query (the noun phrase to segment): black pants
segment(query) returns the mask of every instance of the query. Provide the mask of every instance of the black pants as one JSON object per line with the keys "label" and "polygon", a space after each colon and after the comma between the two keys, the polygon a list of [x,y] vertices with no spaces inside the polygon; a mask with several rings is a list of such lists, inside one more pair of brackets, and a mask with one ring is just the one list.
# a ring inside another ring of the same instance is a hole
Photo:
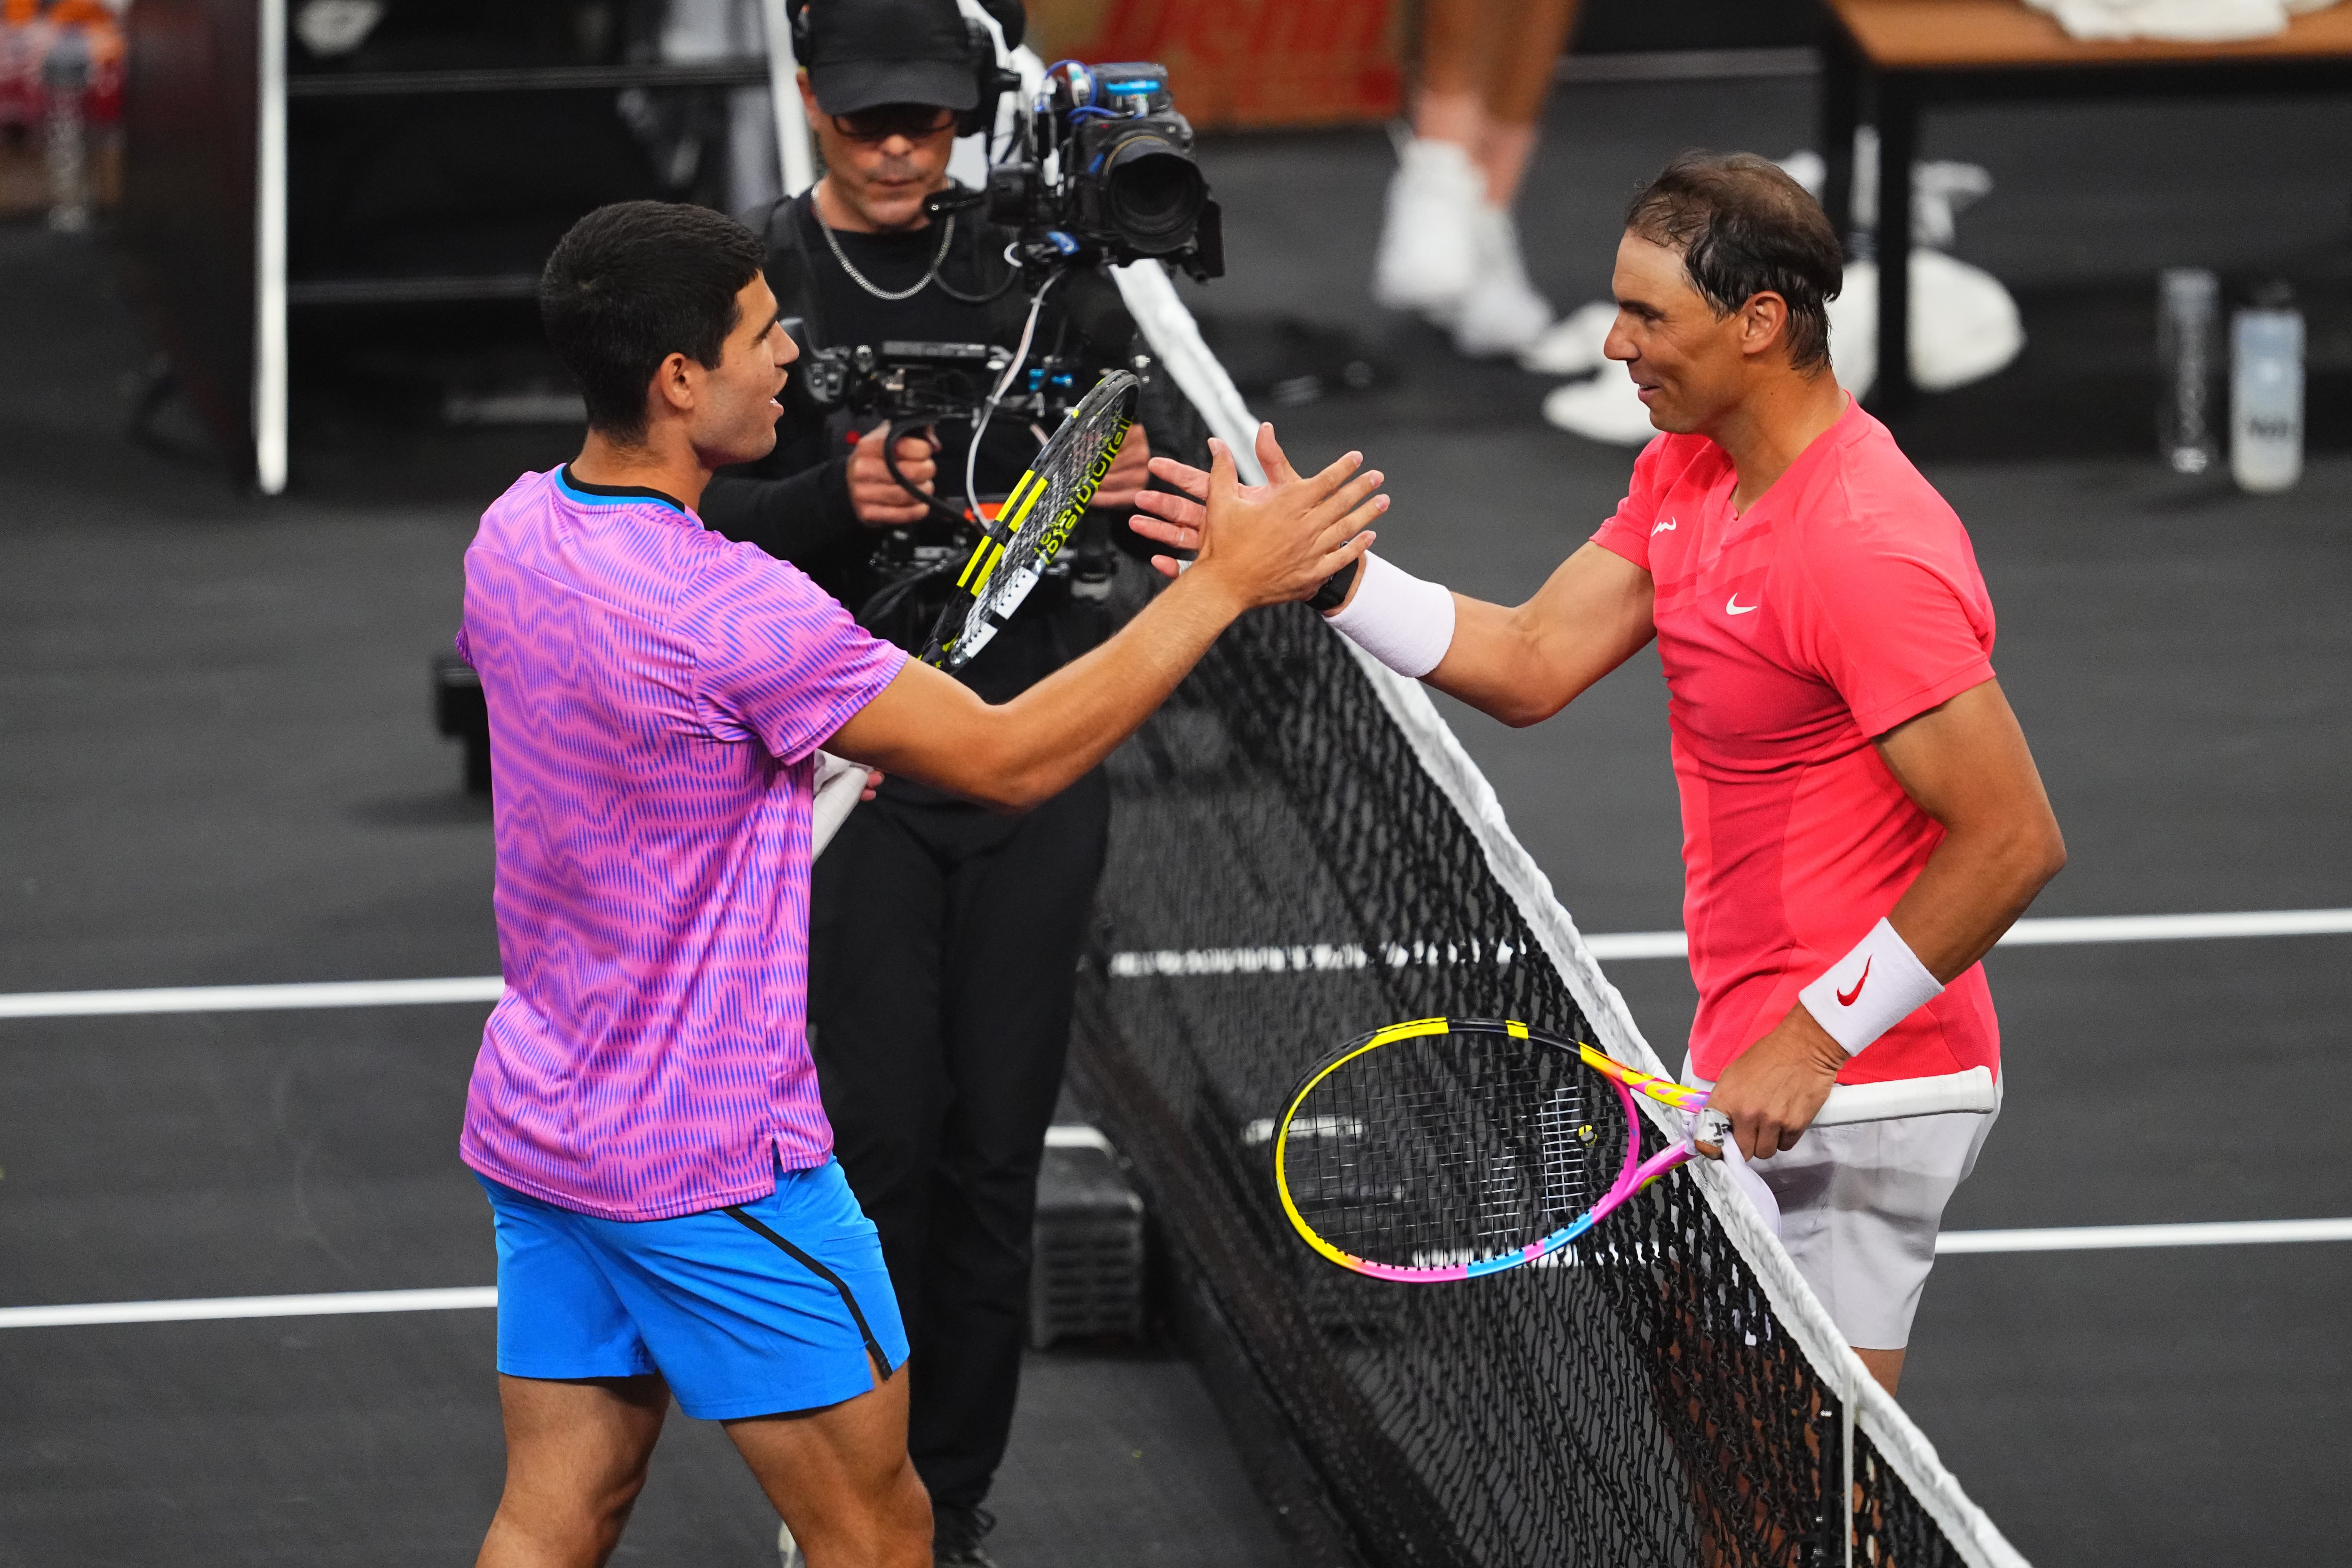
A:
{"label": "black pants", "polygon": [[923,803],[885,795],[855,810],[815,867],[811,931],[811,1040],[845,1172],[866,1213],[877,1225],[911,1345],[910,1457],[937,1503],[971,1508],[984,1499],[1008,1439],[1023,1354],[1037,1172],[1064,1069],[1076,964],[1108,840],[1108,790],[1098,772],[1027,816],[1008,819],[958,802]]}

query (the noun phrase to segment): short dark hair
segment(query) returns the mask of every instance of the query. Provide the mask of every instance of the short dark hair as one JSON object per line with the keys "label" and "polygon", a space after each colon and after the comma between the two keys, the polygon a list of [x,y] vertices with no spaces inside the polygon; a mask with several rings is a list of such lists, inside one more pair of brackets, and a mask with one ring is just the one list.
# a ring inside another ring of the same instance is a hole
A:
{"label": "short dark hair", "polygon": [[736,295],[761,273],[765,250],[758,236],[723,214],[701,206],[639,200],[597,207],[572,226],[550,256],[539,285],[540,310],[548,338],[583,392],[590,428],[626,443],[641,441],[646,431],[646,392],[656,369],[671,353],[684,353],[709,369],[719,364],[727,337],[740,322]]}
{"label": "short dark hair", "polygon": [[1626,212],[1625,228],[1636,237],[1683,252],[1686,274],[1720,319],[1761,292],[1778,292],[1788,305],[1787,342],[1793,368],[1809,373],[1829,365],[1827,301],[1841,292],[1843,247],[1821,204],[1777,163],[1754,154],[1694,152],[1677,157],[1636,196]]}

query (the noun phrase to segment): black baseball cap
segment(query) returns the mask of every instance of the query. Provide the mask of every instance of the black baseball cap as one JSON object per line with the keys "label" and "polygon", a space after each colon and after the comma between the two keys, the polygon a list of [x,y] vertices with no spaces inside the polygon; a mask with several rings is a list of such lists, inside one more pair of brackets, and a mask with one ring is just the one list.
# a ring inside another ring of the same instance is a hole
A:
{"label": "black baseball cap", "polygon": [[804,65],[820,108],[829,114],[845,114],[884,104],[910,103],[934,105],[960,110],[974,108],[979,97],[971,44],[957,0],[809,0],[809,39]]}

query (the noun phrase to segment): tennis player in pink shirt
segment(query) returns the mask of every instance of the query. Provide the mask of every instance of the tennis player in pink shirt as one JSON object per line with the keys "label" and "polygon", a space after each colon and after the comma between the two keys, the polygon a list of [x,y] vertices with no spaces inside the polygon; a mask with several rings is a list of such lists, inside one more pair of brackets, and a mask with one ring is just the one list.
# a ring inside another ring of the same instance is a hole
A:
{"label": "tennis player in pink shirt", "polygon": [[1285,482],[1242,497],[1223,451],[1200,561],[1108,642],[1002,706],[870,636],[795,568],[705,531],[694,510],[714,469],[768,452],[793,349],[761,271],[762,242],[733,220],[702,208],[635,201],[592,212],[562,240],[541,279],[541,316],[587,402],[590,432],[573,462],[520,479],[487,512],[467,558],[462,650],[481,675],[492,736],[497,916],[506,990],[487,1025],[467,1100],[460,1151],[490,1197],[499,1254],[498,1365],[508,1447],[507,1483],[478,1561],[495,1566],[600,1563],[614,1550],[673,1395],[689,1415],[722,1423],[813,1563],[908,1568],[932,1562],[930,1508],[906,1453],[907,1344],[877,1239],[835,1163],[804,1029],[813,776],[817,748],[1012,812],[1050,798],[1096,765],[1150,714],[1242,610],[1307,595],[1368,547],[1380,479],[1351,457],[1308,479],[1291,474],[1265,428],[1259,455]]}
{"label": "tennis player in pink shirt", "polygon": [[[1516,726],[1542,721],[1655,637],[1664,668],[1685,838],[1686,931],[1699,999],[1686,1073],[1705,1085],[1783,1209],[1783,1238],[1801,1270],[1882,1384],[1895,1389],[1946,1202],[1970,1168],[1995,1113],[1937,1115],[1807,1131],[1832,1086],[2000,1068],[1998,1024],[1979,960],[2064,863],[2063,842],[2021,730],[1993,675],[1994,612],[1959,519],[1831,374],[1825,304],[1842,283],[1841,245],[1817,202],[1765,159],[1691,153],[1669,166],[1632,205],[1613,277],[1619,311],[1606,353],[1627,366],[1657,428],[1614,515],[1524,605],[1509,609],[1448,592],[1368,554],[1331,621],[1377,658]],[[1165,542],[1186,543],[1200,509],[1178,497],[1146,493]],[[1199,492],[1198,473],[1160,459],[1154,471]]]}

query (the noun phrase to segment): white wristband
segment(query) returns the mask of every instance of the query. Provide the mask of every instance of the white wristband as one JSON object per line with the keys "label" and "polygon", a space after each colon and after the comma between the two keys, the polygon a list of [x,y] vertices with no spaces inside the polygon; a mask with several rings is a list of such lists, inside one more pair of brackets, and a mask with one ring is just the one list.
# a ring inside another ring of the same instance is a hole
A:
{"label": "white wristband", "polygon": [[1451,592],[1443,585],[1421,580],[1368,552],[1362,558],[1361,578],[1349,605],[1327,616],[1328,623],[1388,668],[1407,678],[1419,679],[1436,668],[1450,647],[1455,627],[1455,608]]}
{"label": "white wristband", "polygon": [[1800,993],[1800,1000],[1822,1027],[1848,1054],[1857,1054],[1944,990],[1886,920],[1882,918],[1853,949]]}

